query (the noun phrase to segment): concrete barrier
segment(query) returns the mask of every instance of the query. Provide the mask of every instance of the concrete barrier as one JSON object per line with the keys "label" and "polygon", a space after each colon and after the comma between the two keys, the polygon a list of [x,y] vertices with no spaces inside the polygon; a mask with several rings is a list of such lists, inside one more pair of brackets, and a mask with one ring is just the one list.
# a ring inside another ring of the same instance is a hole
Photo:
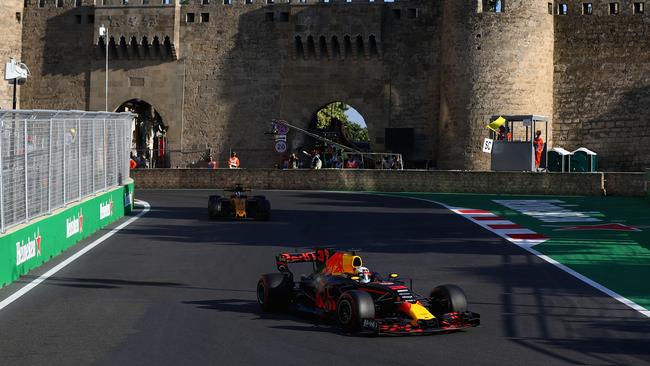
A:
{"label": "concrete barrier", "polygon": [[604,173],[604,184],[607,196],[644,196],[646,190],[645,175],[643,172],[637,173],[630,173],[626,172],[622,173],[612,172]]}
{"label": "concrete barrier", "polygon": [[[643,196],[642,173],[537,173],[515,172],[451,171],[399,170],[354,170],[350,169],[336,170],[325,169],[317,170],[241,169],[237,170],[221,169],[212,170],[204,169],[141,169],[132,171],[132,176],[139,189],[146,188],[178,189],[182,188],[195,189],[203,188],[216,189],[229,187],[236,183],[256,189],[362,191],[419,192],[517,194],[600,196],[606,194],[630,196]],[[640,186],[636,179],[641,179]]]}
{"label": "concrete barrier", "polygon": [[25,224],[12,229],[0,237],[0,286],[3,287],[58,255],[81,240],[88,237],[131,211],[133,199],[133,182],[125,186],[119,187],[58,210],[49,215],[38,218]]}

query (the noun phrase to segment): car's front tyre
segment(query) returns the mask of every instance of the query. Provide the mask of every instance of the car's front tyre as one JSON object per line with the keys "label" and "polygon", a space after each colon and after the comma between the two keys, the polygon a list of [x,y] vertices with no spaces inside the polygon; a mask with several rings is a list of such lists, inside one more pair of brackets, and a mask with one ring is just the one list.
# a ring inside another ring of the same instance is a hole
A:
{"label": "car's front tyre", "polygon": [[432,290],[430,295],[431,311],[437,316],[448,313],[455,312],[462,313],[467,311],[467,301],[465,293],[460,287],[452,284],[447,284],[436,287]]}
{"label": "car's front tyre", "polygon": [[375,310],[374,301],[371,296],[366,292],[355,290],[351,290],[342,294],[337,303],[336,317],[339,325],[345,332],[352,333],[356,333],[360,331],[362,327],[364,319],[375,319]]}

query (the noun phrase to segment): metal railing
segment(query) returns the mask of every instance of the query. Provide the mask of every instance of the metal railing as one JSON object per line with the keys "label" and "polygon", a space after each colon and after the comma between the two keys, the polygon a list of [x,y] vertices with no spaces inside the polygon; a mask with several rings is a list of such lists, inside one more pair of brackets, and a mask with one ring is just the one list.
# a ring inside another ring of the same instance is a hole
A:
{"label": "metal railing", "polygon": [[134,115],[127,113],[114,113],[70,111],[21,110],[0,110],[0,228],[1,232],[18,225],[94,194],[125,183],[129,178],[129,151],[131,144],[131,131]]}

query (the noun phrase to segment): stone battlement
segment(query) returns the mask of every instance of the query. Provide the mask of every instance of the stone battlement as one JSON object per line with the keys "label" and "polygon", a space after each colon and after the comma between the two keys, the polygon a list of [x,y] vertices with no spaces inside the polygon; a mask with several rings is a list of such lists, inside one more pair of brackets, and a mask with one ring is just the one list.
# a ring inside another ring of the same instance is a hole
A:
{"label": "stone battlement", "polygon": [[[317,111],[335,100],[345,102],[361,113],[368,126],[371,150],[401,152],[414,167],[434,166],[445,169],[489,169],[489,155],[481,151],[489,117],[496,114],[535,114],[549,116],[548,145],[572,150],[583,146],[599,153],[599,168],[607,170],[642,170],[650,159],[648,113],[644,106],[650,103],[650,52],[646,39],[650,27],[644,1],[624,0],[504,0],[499,13],[492,0],[422,0],[374,1],[266,0],[169,0],[47,0],[27,0],[22,19],[22,57],[35,76],[23,87],[23,108],[78,109],[102,110],[107,100],[112,111],[130,101],[144,101],[155,109],[166,129],[169,149],[211,149],[216,156],[224,156],[233,149],[243,153],[249,167],[272,167],[283,158],[266,139],[270,120],[280,118],[310,130]],[[97,29],[102,23],[108,27],[109,95],[105,96],[105,45]],[[310,142],[303,136],[290,133],[287,143],[290,151],[299,151]]]}

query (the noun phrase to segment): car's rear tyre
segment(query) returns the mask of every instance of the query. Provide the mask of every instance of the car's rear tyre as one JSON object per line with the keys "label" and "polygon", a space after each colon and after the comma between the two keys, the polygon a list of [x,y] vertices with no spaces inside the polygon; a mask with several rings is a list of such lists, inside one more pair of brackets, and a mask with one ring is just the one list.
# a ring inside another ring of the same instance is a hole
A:
{"label": "car's rear tyre", "polygon": [[208,215],[210,220],[215,220],[219,218],[219,202],[221,197],[217,195],[211,195],[209,196],[208,207]]}
{"label": "car's rear tyre", "polygon": [[289,275],[281,273],[263,274],[257,284],[257,299],[259,304],[264,311],[278,311],[285,310],[288,306],[293,284],[293,282]]}
{"label": "car's rear tyre", "polygon": [[218,218],[224,220],[229,219],[231,215],[231,211],[230,202],[228,199],[222,198],[218,201],[217,206],[217,214]]}
{"label": "car's rear tyre", "polygon": [[467,311],[467,300],[464,291],[458,286],[451,284],[447,284],[436,287],[432,290],[430,295],[431,309],[434,315],[439,315],[452,312],[458,312],[462,313]]}
{"label": "car's rear tyre", "polygon": [[336,318],[338,323],[343,330],[350,333],[356,333],[361,329],[362,325],[363,319],[375,319],[375,309],[374,302],[371,295],[366,292],[355,290],[351,290],[342,294],[337,303]]}
{"label": "car's rear tyre", "polygon": [[270,202],[267,200],[262,196],[263,199],[260,199],[257,204],[256,212],[255,217],[258,220],[264,221],[268,221],[270,218],[271,213]]}

